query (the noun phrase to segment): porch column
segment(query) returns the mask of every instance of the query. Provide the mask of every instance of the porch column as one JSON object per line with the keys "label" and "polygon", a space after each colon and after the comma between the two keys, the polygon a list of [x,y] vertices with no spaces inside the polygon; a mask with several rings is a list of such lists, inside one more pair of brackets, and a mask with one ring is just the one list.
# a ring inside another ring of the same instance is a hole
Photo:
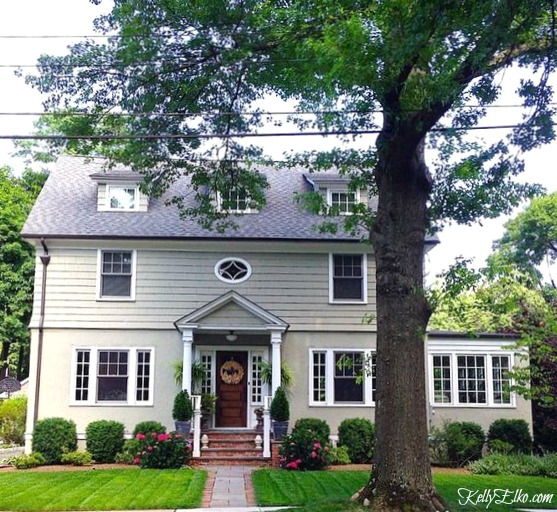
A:
{"label": "porch column", "polygon": [[271,334],[272,358],[272,395],[274,396],[276,390],[281,384],[281,355],[282,333],[281,331],[272,331]]}
{"label": "porch column", "polygon": [[187,389],[191,395],[192,373],[192,362],[193,340],[193,329],[189,328],[185,328],[182,332],[183,350],[183,364],[182,385],[182,389]]}

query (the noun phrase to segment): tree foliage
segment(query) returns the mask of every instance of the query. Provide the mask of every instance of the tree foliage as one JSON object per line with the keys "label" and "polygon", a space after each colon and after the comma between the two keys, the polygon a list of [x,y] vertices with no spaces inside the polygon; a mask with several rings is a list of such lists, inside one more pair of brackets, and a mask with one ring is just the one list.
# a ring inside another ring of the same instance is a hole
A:
{"label": "tree foliage", "polygon": [[33,282],[35,261],[33,248],[21,238],[20,231],[31,208],[46,179],[45,175],[28,170],[20,177],[15,176],[5,167],[0,170],[0,348],[0,378],[8,372],[19,379],[25,378],[28,373],[29,341],[28,325],[32,311]]}
{"label": "tree foliage", "polygon": [[491,257],[493,261],[508,262],[535,276],[539,276],[539,272],[535,269],[546,260],[550,264],[555,262],[557,258],[557,192],[545,196],[534,198],[525,210],[506,223],[504,236],[495,245],[496,253]]}
{"label": "tree foliage", "polygon": [[[257,133],[267,118],[261,106],[272,95],[294,102],[299,113],[291,118],[298,128],[344,133],[343,141],[367,141],[367,148],[359,151],[355,145],[314,149],[289,157],[289,164],[306,166],[310,172],[331,168],[350,177],[352,185],[378,195],[377,210],[355,209],[374,247],[377,276],[377,446],[375,471],[360,497],[372,497],[376,506],[385,510],[436,510],[442,507],[431,480],[428,458],[423,338],[431,310],[423,291],[423,250],[426,231],[448,219],[466,223],[507,212],[540,188],[514,182],[524,166],[517,153],[553,140],[552,91],[546,80],[553,68],[555,14],[554,1],[539,3],[510,0],[444,2],[439,0],[227,0],[186,2],[179,0],[115,0],[112,12],[96,21],[98,31],[116,35],[101,43],[91,40],[71,46],[67,55],[40,57],[41,74],[26,80],[48,95],[46,107],[101,112],[106,116],[125,112],[125,133],[134,135],[126,141],[99,139],[95,148],[145,174],[145,188],[158,194],[183,173],[191,178],[191,196],[174,200],[184,214],[196,216],[208,227],[227,221],[214,215],[207,191],[230,183],[244,188],[259,207],[264,205],[264,181],[250,164],[262,158],[262,151],[243,136]],[[522,123],[503,141],[484,146],[464,134],[482,120],[501,93],[500,72],[514,64],[528,69],[517,93],[528,108]],[[425,160],[426,143],[440,156],[430,172]],[[368,137],[376,129],[377,140]]]}

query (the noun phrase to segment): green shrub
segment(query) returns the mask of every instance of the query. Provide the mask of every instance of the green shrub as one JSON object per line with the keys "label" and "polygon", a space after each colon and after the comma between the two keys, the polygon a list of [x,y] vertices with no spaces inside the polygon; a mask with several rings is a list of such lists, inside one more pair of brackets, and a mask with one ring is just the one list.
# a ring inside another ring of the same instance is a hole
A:
{"label": "green shrub", "polygon": [[515,447],[511,444],[506,442],[499,439],[493,439],[489,444],[489,448],[491,453],[507,454],[511,454]]}
{"label": "green shrub", "polygon": [[352,463],[371,463],[373,457],[375,442],[375,428],[373,424],[370,420],[362,418],[352,418],[343,420],[340,425],[338,431],[339,438],[338,445],[347,447],[349,456]]}
{"label": "green shrub", "polygon": [[0,402],[0,438],[5,444],[24,445],[24,436],[26,419],[27,399],[25,396],[16,396]]}
{"label": "green shrub", "polygon": [[57,464],[61,462],[61,456],[65,453],[77,450],[77,441],[76,426],[73,421],[62,418],[49,418],[37,421],[34,431],[32,447],[33,451],[40,452],[45,458],[47,464]]}
{"label": "green shrub", "polygon": [[321,443],[311,430],[305,429],[294,429],[291,434],[284,437],[282,444],[279,449],[280,461],[280,465],[283,469],[296,470],[320,470],[330,464],[330,459],[329,454],[331,450],[331,445]]}
{"label": "green shrub", "polygon": [[94,460],[99,463],[110,463],[114,462],[116,454],[121,451],[124,443],[124,424],[115,421],[103,420],[90,422],[86,429],[86,443],[87,451],[90,452]]}
{"label": "green shrub", "polygon": [[550,456],[540,457],[531,455],[521,454],[507,455],[494,453],[486,456],[480,460],[470,464],[469,468],[473,474],[496,475],[540,476],[547,476],[552,477],[557,475],[557,456]]}
{"label": "green shrub", "polygon": [[473,422],[447,422],[444,426],[444,432],[448,458],[452,465],[462,466],[467,463],[481,458],[482,448],[484,443],[485,437],[483,430],[480,425]]}
{"label": "green shrub", "polygon": [[351,464],[351,460],[349,456],[348,449],[346,446],[339,446],[330,448],[330,465],[344,465]]}
{"label": "green shrub", "polygon": [[445,428],[431,427],[429,435],[429,448],[430,462],[435,465],[442,466],[450,466],[451,462],[448,455]]}
{"label": "green shrub", "polygon": [[271,403],[270,410],[270,414],[272,419],[276,421],[288,421],[290,417],[290,412],[288,399],[284,390],[282,387],[278,387]]}
{"label": "green shrub", "polygon": [[70,465],[77,466],[91,465],[93,458],[90,452],[86,452],[74,451],[62,455],[61,460],[62,464],[66,464]]}
{"label": "green shrub", "polygon": [[297,420],[294,426],[293,430],[304,429],[308,430],[313,432],[314,436],[323,444],[329,443],[330,428],[326,421],[316,418],[302,418]]}
{"label": "green shrub", "polygon": [[491,449],[496,440],[504,442],[512,445],[512,453],[523,453],[527,454],[531,453],[532,447],[532,438],[530,434],[527,422],[521,419],[497,419],[490,425],[488,433],[488,445]]}
{"label": "green shrub", "polygon": [[153,433],[146,435],[142,433],[138,433],[135,438],[138,443],[138,450],[133,462],[140,465],[141,468],[164,469],[179,468],[187,464],[191,457],[191,447],[189,443],[181,434],[171,433]]}
{"label": "green shrub", "polygon": [[179,421],[190,421],[193,415],[193,406],[189,394],[187,390],[181,390],[176,396],[174,402],[172,414],[174,420]]}
{"label": "green shrub", "polygon": [[[120,463],[129,464],[133,464],[137,454],[140,452],[140,442],[134,437],[133,439],[129,439],[125,441],[121,452],[118,453],[115,458],[115,462]],[[140,432],[139,432],[135,435],[141,434],[146,435]]]}
{"label": "green shrub", "polygon": [[17,456],[12,460],[12,464],[18,469],[27,469],[36,467],[42,465],[46,464],[46,459],[41,453],[37,452],[33,452],[33,453],[26,455]]}
{"label": "green shrub", "polygon": [[152,420],[149,420],[138,423],[133,430],[133,438],[139,433],[147,434],[152,432],[161,433],[166,433],[166,427],[159,422]]}

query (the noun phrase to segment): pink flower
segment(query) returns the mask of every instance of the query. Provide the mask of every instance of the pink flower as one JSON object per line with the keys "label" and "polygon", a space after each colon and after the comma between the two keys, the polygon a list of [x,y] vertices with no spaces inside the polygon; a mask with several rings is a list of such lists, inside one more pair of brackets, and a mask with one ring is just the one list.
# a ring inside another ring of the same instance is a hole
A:
{"label": "pink flower", "polygon": [[311,458],[315,458],[314,459],[318,456],[317,455],[315,451],[312,451],[311,454]]}
{"label": "pink flower", "polygon": [[165,441],[166,439],[166,434],[160,434],[157,436],[157,440],[160,441]]}
{"label": "pink flower", "polygon": [[326,452],[329,452],[330,451],[330,447],[328,446],[326,446],[325,449]]}
{"label": "pink flower", "polygon": [[317,442],[315,443],[314,444],[314,449],[319,449],[321,448],[321,444]]}
{"label": "pink flower", "polygon": [[147,449],[148,452],[152,452],[153,448],[152,446],[148,446]]}
{"label": "pink flower", "polygon": [[139,440],[140,441],[145,439],[145,435],[142,433],[138,433],[136,436],[136,440]]}
{"label": "pink flower", "polygon": [[136,457],[135,457],[133,461],[134,464],[139,464],[140,462],[140,458]]}
{"label": "pink flower", "polygon": [[180,439],[184,437],[180,434],[175,434],[175,436],[173,436],[177,439]]}
{"label": "pink flower", "polygon": [[156,432],[152,432],[151,434],[151,438],[153,438],[153,439],[157,438],[157,434]]}

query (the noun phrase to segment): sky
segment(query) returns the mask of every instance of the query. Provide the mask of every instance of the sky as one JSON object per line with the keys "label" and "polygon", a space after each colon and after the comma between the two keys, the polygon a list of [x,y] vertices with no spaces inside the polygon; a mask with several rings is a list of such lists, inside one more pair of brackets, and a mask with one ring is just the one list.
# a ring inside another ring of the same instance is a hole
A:
{"label": "sky", "polygon": [[[26,85],[23,79],[15,76],[11,65],[33,66],[39,54],[64,54],[67,45],[80,40],[75,38],[6,38],[5,36],[73,36],[94,34],[92,22],[94,18],[110,9],[110,0],[103,0],[98,7],[87,0],[18,0],[10,3],[5,0],[0,12],[0,114],[19,112],[42,112],[41,96],[37,91]],[[426,262],[427,281],[431,282],[436,274],[447,268],[459,256],[474,259],[477,266],[481,266],[490,253],[493,241],[502,236],[504,223],[509,217],[502,217],[494,220],[485,220],[472,226],[450,226],[439,233],[441,243],[427,255]],[[540,183],[550,192],[557,191],[557,174],[556,170],[557,142],[526,154],[526,170],[520,180]],[[0,135],[17,134],[32,134],[35,117],[0,115]],[[279,160],[284,149],[305,149],[311,144],[320,145],[324,142],[304,137],[294,138],[282,138],[278,141],[266,141],[266,151]],[[11,165],[16,172],[23,168],[23,162],[10,156],[14,149],[11,140],[0,140],[0,165]],[[513,91],[521,72],[514,70],[506,73],[504,94],[500,103],[507,105],[516,103]],[[521,112],[516,109],[495,109],[488,124],[502,124],[518,120]],[[505,135],[503,131],[494,131],[487,136],[493,141]],[[23,72],[32,72],[33,68],[23,68]],[[553,270],[553,277],[557,278],[557,270]]]}

